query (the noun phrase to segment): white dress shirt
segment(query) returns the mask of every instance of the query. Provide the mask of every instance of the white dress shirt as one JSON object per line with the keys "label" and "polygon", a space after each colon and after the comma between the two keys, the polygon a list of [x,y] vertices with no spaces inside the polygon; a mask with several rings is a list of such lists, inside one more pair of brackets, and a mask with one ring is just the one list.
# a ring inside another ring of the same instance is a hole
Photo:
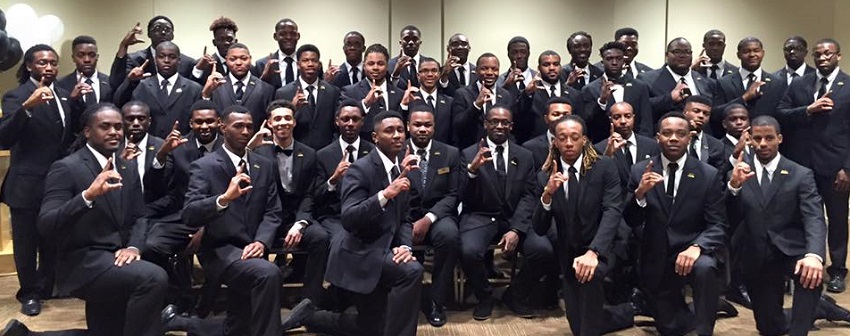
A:
{"label": "white dress shirt", "polygon": [[[826,92],[831,91],[832,86],[840,70],[838,66],[826,78],[829,80],[826,86]],[[820,80],[825,77],[817,70],[817,78],[814,96],[815,100],[819,99],[818,95],[818,91],[820,88]]]}
{"label": "white dress shirt", "polygon": [[688,73],[683,76],[676,73],[668,66],[664,66],[669,72],[671,74],[677,85],[680,83],[682,78],[684,78],[687,85],[693,95],[698,95],[700,94],[694,80],[692,75],[693,73],[689,68]]}
{"label": "white dress shirt", "polygon": [[[85,83],[86,80],[89,79],[93,82],[90,85],[96,98],[95,104],[100,101],[101,94],[100,91],[100,80],[98,79],[98,75],[97,70],[90,78],[81,73],[77,71],[76,73],[77,83]],[[84,101],[86,96],[83,96]]]}
{"label": "white dress shirt", "polygon": [[170,95],[173,91],[178,76],[177,72],[167,79],[157,72],[157,81],[156,85],[158,90],[161,89],[161,84],[163,80],[167,80],[168,82],[167,87],[167,91]]}

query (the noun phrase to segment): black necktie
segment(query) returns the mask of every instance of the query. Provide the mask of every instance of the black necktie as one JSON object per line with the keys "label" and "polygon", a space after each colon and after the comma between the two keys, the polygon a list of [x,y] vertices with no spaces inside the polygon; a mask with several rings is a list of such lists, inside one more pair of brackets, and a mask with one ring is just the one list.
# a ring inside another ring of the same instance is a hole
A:
{"label": "black necktie", "polygon": [[288,56],[283,59],[287,63],[287,67],[285,75],[285,81],[284,85],[288,84],[294,81],[295,78],[293,64],[294,59]]}
{"label": "black necktie", "polygon": [[244,167],[244,171],[241,173],[243,173],[250,176],[250,175],[247,163],[246,162],[244,159],[240,159],[237,168],[240,167]]}
{"label": "black necktie", "polygon": [[820,82],[821,84],[819,89],[818,92],[816,99],[818,99],[822,97],[826,94],[827,90],[827,85],[829,82],[828,78],[824,77],[820,79]]}
{"label": "black necktie", "polygon": [[755,82],[756,80],[755,76],[752,72],[748,75],[748,79],[747,84],[745,90],[750,88]]}
{"label": "black necktie", "polygon": [[678,163],[674,162],[668,163],[668,171],[667,186],[666,193],[670,198],[674,198],[675,190],[675,174],[678,169]]}
{"label": "black necktie", "polygon": [[241,102],[244,96],[244,84],[242,81],[238,81],[235,85],[236,86],[235,93],[235,98],[237,102]]}
{"label": "black necktie", "polygon": [[794,72],[792,72],[791,75],[792,79],[798,77],[799,75],[798,73]]}
{"label": "black necktie", "polygon": [[282,148],[279,146],[275,146],[275,149],[277,153],[281,153],[287,156],[291,156],[293,152],[293,149],[286,149]]}
{"label": "black necktie", "polygon": [[762,175],[760,183],[761,188],[764,195],[767,195],[768,190],[770,186],[771,180],[768,173],[767,168],[763,167]]}
{"label": "black necktie", "polygon": [[349,145],[346,148],[347,153],[348,151],[348,162],[350,163],[354,163],[355,159],[355,148],[353,145]]}
{"label": "black necktie", "polygon": [[692,95],[692,94],[691,90],[687,87],[689,85],[684,77],[680,77],[680,83],[686,86],[682,91],[682,97],[685,98],[686,98]]}
{"label": "black necktie", "polygon": [[458,76],[459,84],[460,87],[466,86],[465,69],[463,66],[457,68],[458,72]]}
{"label": "black necktie", "polygon": [[557,94],[555,85],[550,85],[549,91],[549,98],[555,97],[556,95]]}
{"label": "black necktie", "polygon": [[580,76],[577,80],[575,88],[578,90],[581,90],[586,84],[586,80],[584,76]]}
{"label": "black necktie", "polygon": [[426,100],[428,105],[431,107],[432,111],[434,111],[435,110],[434,99],[432,95],[429,95]]}
{"label": "black necktie", "polygon": [[352,79],[351,80],[351,84],[355,84],[359,82],[360,79],[358,74],[359,70],[357,67],[353,67],[351,70],[351,75]]}
{"label": "black necktie", "polygon": [[497,152],[496,161],[497,171],[501,173],[506,174],[507,172],[504,157],[504,146],[500,145],[496,146],[496,154]]}
{"label": "black necktie", "polygon": [[630,147],[632,145],[631,141],[627,141],[626,144],[623,149],[624,154],[626,157],[628,165],[628,167],[631,167],[634,163],[633,156],[632,158]]}
{"label": "black necktie", "polygon": [[307,99],[308,97],[309,106],[311,111],[315,110],[316,102],[313,92],[315,88],[315,87],[311,85],[307,87],[308,95]]}
{"label": "black necktie", "polygon": [[201,145],[198,149],[198,158],[200,158],[204,156],[208,153],[206,146]]}
{"label": "black necktie", "polygon": [[719,66],[715,64],[716,65],[712,65],[710,69],[711,69],[711,73],[709,77],[712,79],[717,79],[718,77],[717,73],[719,69]]}
{"label": "black necktie", "polygon": [[423,149],[417,149],[416,151],[416,155],[420,156],[419,168],[422,177],[421,180],[423,187],[426,185],[427,179],[427,172],[428,168],[427,159],[427,152]]}
{"label": "black necktie", "polygon": [[578,188],[578,183],[577,178],[576,171],[575,167],[571,165],[568,169],[569,178],[567,182],[567,191],[568,209],[570,209],[569,213],[575,213],[577,208]]}
{"label": "black necktie", "polygon": [[98,103],[96,95],[94,90],[93,85],[94,84],[91,78],[86,78],[85,83],[91,87],[91,92],[87,93],[84,97],[84,102],[88,105],[92,105]]}
{"label": "black necktie", "polygon": [[521,93],[522,92],[525,90],[526,86],[524,82],[524,80],[518,80],[518,89]]}
{"label": "black necktie", "polygon": [[692,136],[691,139],[689,146],[689,155],[693,156],[695,159],[700,160],[700,158],[698,154],[697,146],[696,144],[698,140],[698,136]]}
{"label": "black necktie", "polygon": [[168,85],[169,84],[168,80],[164,79],[163,79],[161,83],[160,94],[162,97],[166,98],[169,96]]}
{"label": "black necktie", "polygon": [[396,180],[400,175],[400,172],[398,166],[393,166],[390,172],[390,176],[392,181]]}
{"label": "black necktie", "polygon": [[410,63],[408,70],[409,71],[409,75],[408,79],[411,81],[411,85],[415,87],[419,85],[417,73],[416,60],[411,58]]}

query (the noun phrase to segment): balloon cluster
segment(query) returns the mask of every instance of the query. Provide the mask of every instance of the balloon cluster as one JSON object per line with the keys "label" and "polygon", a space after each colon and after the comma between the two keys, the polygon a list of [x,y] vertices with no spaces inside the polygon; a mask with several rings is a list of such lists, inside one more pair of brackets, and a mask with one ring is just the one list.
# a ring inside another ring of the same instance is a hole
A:
{"label": "balloon cluster", "polygon": [[6,71],[14,67],[21,59],[23,51],[37,44],[44,44],[51,45],[60,41],[64,33],[64,25],[61,19],[54,15],[44,15],[39,17],[30,5],[22,3],[17,3],[9,7],[6,12],[0,11],[0,71]]}
{"label": "balloon cluster", "polygon": [[0,9],[0,71],[7,71],[13,68],[21,59],[23,55],[23,51],[18,39],[11,37],[7,34],[6,27],[7,22],[5,13]]}

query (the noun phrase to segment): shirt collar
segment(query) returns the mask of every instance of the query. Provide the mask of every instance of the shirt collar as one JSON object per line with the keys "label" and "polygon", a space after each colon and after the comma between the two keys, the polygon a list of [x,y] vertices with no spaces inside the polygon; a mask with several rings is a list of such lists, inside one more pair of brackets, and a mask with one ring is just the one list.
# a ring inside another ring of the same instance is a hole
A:
{"label": "shirt collar", "polygon": [[687,79],[691,78],[691,73],[692,73],[690,69],[688,69],[688,72],[684,75],[680,75],[676,73],[672,70],[669,65],[666,65],[665,67],[675,80],[678,82],[681,77],[684,77],[687,81]]}
{"label": "shirt collar", "polygon": [[[840,70],[841,69],[837,66],[826,78],[828,79],[829,83],[832,83],[835,79]],[[821,71],[816,71],[817,75],[817,77],[818,83],[824,76],[819,72]]]}
{"label": "shirt collar", "polygon": [[[687,159],[688,155],[686,152],[682,157],[675,161],[678,165],[678,171],[681,171],[684,166]],[[662,171],[667,171],[668,164],[672,162],[662,153],[661,155],[662,167]]]}
{"label": "shirt collar", "polygon": [[547,141],[549,145],[551,145],[553,141],[554,138],[554,134],[551,132],[552,131],[547,129],[546,138]]}
{"label": "shirt collar", "polygon": [[427,156],[430,151],[433,141],[434,140],[429,140],[425,148],[421,148],[417,147],[411,140],[410,142],[412,149],[412,154],[416,154],[416,152],[420,149],[424,149]]}
{"label": "shirt collar", "polygon": [[505,141],[505,142],[501,144],[497,144],[492,141],[489,137],[486,137],[486,141],[488,146],[493,152],[495,155],[496,147],[499,146],[503,146],[504,148],[504,153],[507,154],[508,150],[508,141]]}
{"label": "shirt collar", "polygon": [[770,175],[773,175],[778,166],[778,162],[780,161],[781,155],[782,154],[777,153],[777,155],[770,161],[766,164],[762,164],[757,158],[753,161],[755,161],[755,165],[756,171],[760,172],[764,169],[766,169]]}
{"label": "shirt collar", "polygon": [[636,138],[634,130],[632,130],[630,137],[626,139],[627,143],[630,143],[631,145],[636,146]]}
{"label": "shirt collar", "polygon": [[[137,147],[138,147],[140,151],[144,152],[148,142],[149,137],[149,133],[145,133],[144,137],[138,142]],[[126,140],[129,141],[129,140],[130,139]]]}
{"label": "shirt collar", "polygon": [[350,144],[348,143],[340,136],[339,139],[339,143],[343,151],[345,151],[348,145],[352,145],[355,149],[355,151],[357,151],[360,145],[360,141],[361,141],[360,137],[357,137],[354,142]]}
{"label": "shirt collar", "polygon": [[206,144],[202,144],[196,137],[196,143],[198,148],[202,147],[206,147],[207,151],[208,152],[212,152],[213,150],[214,145],[217,140],[217,134],[216,134],[214,139],[208,143]]}
{"label": "shirt collar", "polygon": [[284,59],[287,57],[291,57],[293,60],[293,65],[295,65],[295,63],[297,60],[295,53],[291,54],[286,54],[281,50],[279,48],[278,52],[279,58],[280,61],[285,63]]}
{"label": "shirt collar", "polygon": [[[40,84],[40,82],[31,77],[30,80],[38,87]],[[51,83],[51,84],[47,86],[51,91],[55,91],[53,83]]]}
{"label": "shirt collar", "polygon": [[229,72],[228,75],[230,78],[231,83],[235,86],[237,82],[242,82],[243,86],[247,88],[248,84],[249,84],[250,74],[246,74],[241,80],[237,79],[233,74],[233,72]]}
{"label": "shirt collar", "polygon": [[303,76],[299,76],[298,82],[299,80],[302,89],[306,91],[309,86],[313,86],[315,90],[316,89],[319,83],[319,81],[317,77],[315,81],[315,82],[311,84],[305,81]]}
{"label": "shirt collar", "polygon": [[99,80],[96,72],[90,77],[85,76],[85,75],[78,71],[75,71],[78,84],[80,82],[85,82],[85,79],[91,79],[93,83],[94,84],[98,84]]}
{"label": "shirt collar", "polygon": [[[89,144],[87,142],[86,146],[88,149],[94,156],[98,163],[101,168],[105,167],[106,164],[108,160],[106,157],[96,150]],[[113,157],[113,162],[115,162],[115,155],[113,152],[112,159]],[[114,168],[115,164],[114,166],[113,164],[113,170]]]}
{"label": "shirt collar", "polygon": [[163,80],[167,80],[169,83],[169,85],[173,87],[176,83],[176,82],[178,75],[176,72],[172,76],[168,78],[165,78],[158,72],[157,71],[158,85],[162,83]]}
{"label": "shirt collar", "polygon": [[728,140],[734,145],[737,145],[739,139],[727,133],[725,135]]}
{"label": "shirt collar", "polygon": [[568,163],[561,158],[561,162],[563,169],[564,174],[568,174],[569,170],[569,167],[571,166],[575,169],[577,173],[581,171],[581,167],[583,160],[583,154],[580,154],[580,155],[572,165],[570,165]]}
{"label": "shirt collar", "polygon": [[376,148],[375,150],[377,151],[385,169],[385,173],[389,174],[392,169],[392,168],[397,166],[397,163],[391,160],[382,152]]}
{"label": "shirt collar", "polygon": [[222,146],[225,152],[232,162],[234,166],[234,167],[238,167],[240,160],[244,160],[247,166],[248,160],[248,151],[246,150],[244,155],[241,157],[238,156],[227,148],[227,146]]}
{"label": "shirt collar", "polygon": [[352,65],[351,63],[348,63],[347,60],[345,64],[347,65],[349,73],[350,73],[353,68],[358,68],[358,72],[361,73],[362,73],[362,66],[363,62],[362,61],[356,65]]}
{"label": "shirt collar", "polygon": [[800,76],[803,76],[805,73],[806,68],[806,64],[804,63],[802,63],[797,69],[793,69],[791,68],[786,64],[785,68],[789,74],[792,73],[796,73]]}
{"label": "shirt collar", "polygon": [[755,74],[756,80],[761,80],[762,78],[762,70],[760,67],[754,71],[752,72],[741,67],[740,69],[740,73],[742,77],[742,79],[746,81],[747,80],[750,73],[751,73]]}
{"label": "shirt collar", "polygon": [[544,80],[542,81],[541,81],[546,91],[546,94],[549,94],[551,91],[551,87],[555,87],[556,92],[560,92],[561,88],[560,87],[560,80],[553,84],[548,83],[548,82]]}

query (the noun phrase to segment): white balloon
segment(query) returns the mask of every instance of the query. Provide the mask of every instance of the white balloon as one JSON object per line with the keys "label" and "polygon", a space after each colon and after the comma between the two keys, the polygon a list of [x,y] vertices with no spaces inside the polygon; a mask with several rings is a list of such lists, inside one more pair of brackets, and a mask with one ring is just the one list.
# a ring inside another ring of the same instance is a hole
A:
{"label": "white balloon", "polygon": [[44,15],[38,19],[38,23],[37,28],[40,32],[46,39],[48,44],[52,44],[61,40],[62,36],[64,32],[64,25],[61,19],[54,15]]}
{"label": "white balloon", "polygon": [[36,12],[30,5],[18,3],[13,5],[6,10],[7,25],[6,30],[8,35],[19,40],[22,50],[26,51],[30,47],[37,44],[36,39],[37,39],[35,29],[38,19]]}

